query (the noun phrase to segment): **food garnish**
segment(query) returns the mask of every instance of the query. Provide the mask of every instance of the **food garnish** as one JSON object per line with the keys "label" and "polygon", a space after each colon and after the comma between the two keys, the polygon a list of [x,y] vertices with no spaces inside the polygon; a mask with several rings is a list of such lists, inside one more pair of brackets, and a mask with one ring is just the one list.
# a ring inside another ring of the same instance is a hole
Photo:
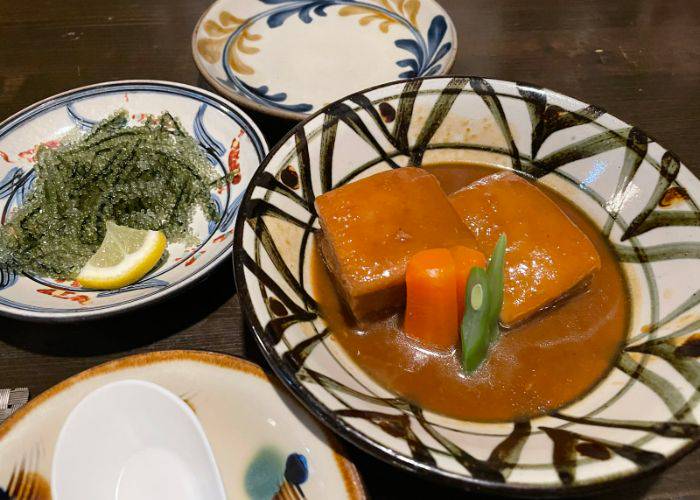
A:
{"label": "food garnish", "polygon": [[461,324],[462,354],[462,365],[465,372],[470,373],[476,370],[486,358],[490,344],[499,337],[499,316],[501,311],[503,299],[503,287],[504,259],[506,247],[506,237],[502,233],[495,247],[486,270],[476,267],[471,269],[465,295],[465,312]]}
{"label": "food garnish", "polygon": [[460,323],[464,314],[465,300],[464,300],[468,279],[472,268],[477,267],[486,268],[487,263],[484,254],[479,251],[463,246],[454,246],[449,249],[452,254],[455,263],[456,283],[456,293],[458,312],[458,323]]}
{"label": "food garnish", "polygon": [[486,269],[487,276],[489,281],[489,288],[492,298],[490,302],[489,319],[492,326],[491,335],[491,342],[494,342],[498,337],[500,333],[499,320],[503,305],[505,254],[507,242],[505,234],[500,235]]}
{"label": "food garnish", "polygon": [[133,283],[140,279],[158,263],[166,249],[167,241],[165,235],[162,231],[139,230],[117,225],[112,222],[107,222],[104,240],[98,250],[87,262],[78,275],[77,280],[83,287],[98,289],[117,289]]}
{"label": "food garnish", "polygon": [[453,348],[459,342],[459,323],[462,317],[461,309],[463,305],[467,279],[473,267],[486,267],[485,257],[479,252],[463,246],[453,246],[448,249],[440,248],[425,250],[417,253],[410,259],[406,273],[406,309],[404,323],[405,332],[410,336],[431,346],[441,349]]}
{"label": "food garnish", "polygon": [[440,348],[448,348],[456,344],[458,339],[457,304],[455,299],[456,279],[454,260],[450,251],[444,248],[437,248],[418,252],[409,261],[406,273],[406,308],[404,327],[406,334],[415,339]]}
{"label": "food garnish", "polygon": [[491,303],[493,299],[490,289],[488,275],[483,268],[474,268],[470,273],[465,300],[465,313],[461,325],[462,355],[462,363],[464,371],[468,373],[472,372],[478,368],[486,357],[492,335],[493,325],[491,321]]}
{"label": "food garnish", "polygon": [[37,149],[36,178],[33,189],[26,200],[0,229],[0,263],[19,271],[57,278],[74,278],[102,244],[106,233],[107,220],[134,229],[162,231],[170,242],[193,239],[189,226],[196,206],[200,207],[211,221],[218,216],[209,196],[212,185],[218,181],[199,145],[168,112],[147,119],[143,124],[128,127],[128,113],[120,111],[98,124],[90,133],[66,142],[54,150],[41,146]]}

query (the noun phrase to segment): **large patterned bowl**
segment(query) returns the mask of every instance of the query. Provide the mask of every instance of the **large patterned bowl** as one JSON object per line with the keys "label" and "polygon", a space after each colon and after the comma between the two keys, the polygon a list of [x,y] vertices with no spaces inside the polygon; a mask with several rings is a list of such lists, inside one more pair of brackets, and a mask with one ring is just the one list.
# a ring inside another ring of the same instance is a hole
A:
{"label": "large patterned bowl", "polygon": [[212,168],[218,176],[237,170],[240,174],[225,186],[212,188],[211,196],[221,219],[209,223],[201,213],[194,217],[191,228],[197,242],[168,244],[168,260],[134,284],[115,290],[103,291],[83,289],[77,282],[53,280],[42,276],[20,274],[0,265],[0,314],[36,320],[72,320],[99,317],[128,310],[159,300],[201,278],[230,254],[232,246],[232,227],[245,187],[267,152],[267,145],[258,128],[242,110],[220,97],[201,89],[173,82],[133,80],[98,84],[72,90],[38,102],[0,123],[0,225],[4,225],[31,190],[35,180],[34,153],[38,144],[55,147],[76,128],[86,131],[121,108],[127,110],[133,123],[143,122],[148,116],[168,111],[181,122],[183,128],[197,140],[208,158]]}
{"label": "large patterned bowl", "polygon": [[[700,338],[696,333],[700,327],[700,211],[700,182],[675,156],[639,130],[595,107],[562,95],[529,85],[469,77],[425,79],[389,84],[358,93],[329,106],[302,123],[275,147],[250,183],[239,214],[234,246],[236,279],[247,315],[258,341],[277,374],[316,415],[339,434],[370,453],[406,469],[468,487],[482,487],[514,494],[559,494],[592,490],[655,470],[687,453],[699,439]],[[463,160],[485,162],[528,173],[561,193],[589,214],[617,253],[632,292],[632,317],[626,344],[609,375],[585,397],[554,413],[528,421],[492,424],[459,421],[424,411],[376,384],[341,350],[317,309],[309,283],[309,261],[313,236],[318,227],[313,204],[315,196],[372,172],[408,165]]]}

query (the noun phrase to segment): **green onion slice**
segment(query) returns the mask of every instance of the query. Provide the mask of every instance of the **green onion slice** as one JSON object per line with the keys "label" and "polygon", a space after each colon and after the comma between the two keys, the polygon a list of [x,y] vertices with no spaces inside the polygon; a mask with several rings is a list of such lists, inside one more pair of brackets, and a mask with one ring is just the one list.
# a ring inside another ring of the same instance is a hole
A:
{"label": "green onion slice", "polygon": [[468,373],[477,369],[486,357],[491,338],[491,323],[490,319],[491,299],[490,287],[486,270],[474,266],[470,273],[465,296],[465,313],[461,323],[462,357],[463,369]]}
{"label": "green onion slice", "polygon": [[476,267],[471,270],[466,288],[465,301],[465,311],[461,324],[462,356],[462,365],[465,372],[470,373],[476,370],[487,357],[489,346],[499,337],[499,318],[503,301],[504,261],[506,246],[506,235],[501,235],[495,247],[486,270]]}
{"label": "green onion slice", "polygon": [[501,234],[497,242],[487,267],[486,272],[488,276],[489,288],[492,294],[492,299],[490,303],[490,319],[492,326],[492,342],[496,340],[500,334],[500,330],[498,327],[498,323],[503,303],[503,299],[505,256],[507,241],[505,234]]}

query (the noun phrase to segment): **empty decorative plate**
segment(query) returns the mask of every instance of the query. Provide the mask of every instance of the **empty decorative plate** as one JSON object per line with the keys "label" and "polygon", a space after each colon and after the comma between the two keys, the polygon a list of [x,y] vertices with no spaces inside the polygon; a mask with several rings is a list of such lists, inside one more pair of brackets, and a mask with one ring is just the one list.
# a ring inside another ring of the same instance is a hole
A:
{"label": "empty decorative plate", "polygon": [[[512,494],[564,494],[592,490],[658,469],[691,450],[700,439],[700,372],[699,351],[700,282],[700,182],[674,155],[639,130],[597,108],[548,90],[523,84],[474,77],[416,79],[376,87],[330,105],[297,126],[274,149],[251,181],[242,204],[235,233],[235,274],[244,309],[259,344],[278,376],[313,412],[340,435],[381,459],[409,470],[466,487],[487,488]],[[310,263],[319,226],[314,201],[318,195],[368,175],[393,168],[462,161],[520,171],[555,191],[589,215],[591,225],[620,264],[630,291],[630,322],[621,350],[602,379],[580,399],[541,416],[497,423],[467,421],[428,411],[415,401],[385,389],[359,367],[342,347],[321,313],[311,284]]]}
{"label": "empty decorative plate", "polygon": [[0,268],[0,314],[38,319],[72,319],[114,313],[160,299],[201,277],[231,252],[233,222],[245,187],[267,152],[267,145],[257,126],[238,108],[220,97],[198,88],[176,83],[152,81],[125,81],[99,84],[66,92],[37,103],[21,111],[0,124],[0,224],[5,224],[14,209],[21,204],[34,183],[35,148],[41,144],[54,148],[68,134],[78,129],[86,131],[118,110],[125,109],[134,123],[142,122],[150,115],[158,115],[167,110],[180,121],[185,130],[199,142],[217,175],[239,172],[225,185],[211,188],[211,197],[219,216],[218,222],[208,222],[204,216],[196,216],[191,225],[196,241],[168,245],[168,261],[134,284],[116,290],[94,291],[82,289],[77,282],[52,280],[42,276],[17,274],[12,269]]}
{"label": "empty decorative plate", "polygon": [[[49,500],[52,481],[52,460],[61,429],[72,410],[88,395],[100,388],[119,381],[134,380],[153,383],[180,397],[194,412],[209,443],[219,470],[227,498],[259,500],[272,498],[276,493],[278,498],[336,499],[359,500],[365,498],[363,486],[354,466],[343,456],[333,438],[286,392],[272,384],[257,365],[231,356],[195,351],[166,351],[131,356],[100,365],[72,377],[36,397],[0,426],[0,498],[8,491],[12,498]],[[148,442],[147,426],[128,427],[124,438],[131,443]],[[70,463],[59,463],[63,475],[71,472]],[[69,443],[63,442],[63,451],[68,450]],[[133,454],[134,459],[145,458]]]}
{"label": "empty decorative plate", "polygon": [[445,11],[433,0],[218,0],[204,14],[193,32],[192,47],[195,62],[206,79],[222,93],[240,103],[264,112],[292,119],[301,119],[328,103],[357,90],[396,79],[445,74],[453,64],[457,46],[454,26]]}

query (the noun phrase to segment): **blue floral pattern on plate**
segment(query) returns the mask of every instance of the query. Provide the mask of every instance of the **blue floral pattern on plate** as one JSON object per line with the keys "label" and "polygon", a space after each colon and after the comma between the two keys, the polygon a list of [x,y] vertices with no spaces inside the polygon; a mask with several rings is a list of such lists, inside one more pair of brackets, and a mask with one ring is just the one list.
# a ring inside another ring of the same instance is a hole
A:
{"label": "blue floral pattern on plate", "polygon": [[[454,30],[446,14],[431,0],[259,0],[268,7],[255,7],[250,1],[248,16],[237,17],[241,14],[232,12],[246,7],[220,0],[203,17],[194,34],[194,57],[204,76],[227,95],[255,104],[275,114],[300,118],[316,109],[316,105],[310,102],[292,102],[288,89],[273,88],[290,82],[273,81],[275,74],[266,75],[269,81],[264,84],[254,84],[245,77],[256,73],[250,58],[261,50],[255,45],[264,37],[261,33],[253,34],[250,30],[262,21],[268,29],[276,30],[285,26],[289,19],[296,17],[305,25],[312,25],[322,18],[329,20],[350,16],[360,16],[358,30],[367,30],[374,23],[393,46],[407,52],[407,56],[394,61],[396,69],[393,79],[438,75],[445,73],[451,65],[456,49]],[[397,25],[410,37],[406,38],[391,33],[389,27]],[[419,13],[422,6],[432,11],[419,18]],[[290,57],[308,57],[308,53],[296,55],[290,52]],[[206,62],[219,69],[207,69]],[[358,82],[358,87],[366,86],[365,82]],[[219,9],[218,19],[213,13]]]}

